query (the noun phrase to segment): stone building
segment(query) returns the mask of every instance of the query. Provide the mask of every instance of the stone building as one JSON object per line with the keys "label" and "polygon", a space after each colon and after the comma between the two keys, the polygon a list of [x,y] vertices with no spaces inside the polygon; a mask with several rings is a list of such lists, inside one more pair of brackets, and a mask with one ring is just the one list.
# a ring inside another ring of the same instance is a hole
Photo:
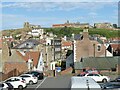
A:
{"label": "stone building", "polygon": [[68,20],[66,23],[62,24],[53,24],[52,27],[55,28],[65,27],[69,27],[82,28],[89,28],[90,27],[89,23],[80,23],[78,22],[74,23],[70,23]]}
{"label": "stone building", "polygon": [[28,22],[25,22],[24,24],[24,28],[28,28],[37,29],[42,27],[39,25],[33,25]]}
{"label": "stone building", "polygon": [[113,27],[111,23],[94,23],[94,28],[104,28],[109,29],[113,29]]}

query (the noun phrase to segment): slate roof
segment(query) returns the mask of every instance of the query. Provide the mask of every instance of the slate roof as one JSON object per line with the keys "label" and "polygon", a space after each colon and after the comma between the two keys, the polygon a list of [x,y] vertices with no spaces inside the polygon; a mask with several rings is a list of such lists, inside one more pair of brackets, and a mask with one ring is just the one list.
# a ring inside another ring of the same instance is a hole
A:
{"label": "slate roof", "polygon": [[28,40],[24,41],[13,48],[16,49],[29,49],[33,48],[41,43],[37,40],[33,39],[26,39]]}
{"label": "slate roof", "polygon": [[80,34],[75,34],[74,36],[74,40],[81,40],[82,35]]}
{"label": "slate roof", "polygon": [[97,41],[101,44],[103,44],[103,41],[101,39],[97,38]]}
{"label": "slate roof", "polygon": [[111,44],[111,47],[114,49],[112,50],[120,49],[120,44]]}
{"label": "slate roof", "polygon": [[74,63],[73,59],[73,55],[75,54],[72,53],[67,57],[66,62],[66,66],[67,68],[71,66],[69,65]]}
{"label": "slate roof", "polygon": [[120,40],[115,40],[117,41],[110,41],[110,43],[115,44],[120,44]]}
{"label": "slate roof", "polygon": [[84,58],[83,57],[82,62],[75,62],[74,65],[75,69],[82,69],[87,67],[94,68],[101,70],[110,70],[112,68],[116,68],[116,64],[117,66],[119,61],[120,64],[120,57],[90,57],[88,58]]}

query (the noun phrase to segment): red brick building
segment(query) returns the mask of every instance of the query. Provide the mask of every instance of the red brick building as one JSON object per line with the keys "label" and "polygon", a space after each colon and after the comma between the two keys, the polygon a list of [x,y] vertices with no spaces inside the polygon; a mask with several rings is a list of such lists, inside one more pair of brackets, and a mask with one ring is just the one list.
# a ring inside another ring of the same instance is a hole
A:
{"label": "red brick building", "polygon": [[106,48],[103,43],[100,39],[96,37],[95,39],[90,39],[90,37],[88,31],[89,30],[84,30],[83,32],[83,36],[81,40],[78,40],[74,41],[74,62],[79,62],[82,58],[89,57],[102,57],[106,56],[106,51],[107,53]]}

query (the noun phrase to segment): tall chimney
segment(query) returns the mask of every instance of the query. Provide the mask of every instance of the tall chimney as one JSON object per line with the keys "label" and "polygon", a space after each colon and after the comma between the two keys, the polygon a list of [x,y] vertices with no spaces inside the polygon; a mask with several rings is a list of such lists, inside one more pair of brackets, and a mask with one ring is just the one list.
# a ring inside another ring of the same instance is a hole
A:
{"label": "tall chimney", "polygon": [[89,39],[89,36],[88,29],[84,29],[83,32],[83,39]]}

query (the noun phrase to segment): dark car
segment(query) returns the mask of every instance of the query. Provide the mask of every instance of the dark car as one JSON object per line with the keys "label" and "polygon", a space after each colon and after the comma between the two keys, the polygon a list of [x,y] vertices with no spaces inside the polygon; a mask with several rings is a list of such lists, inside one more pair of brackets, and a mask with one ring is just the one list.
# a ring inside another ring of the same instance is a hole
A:
{"label": "dark car", "polygon": [[108,89],[116,89],[120,88],[120,82],[107,82],[109,83],[105,83],[102,87],[103,90]]}
{"label": "dark car", "polygon": [[114,80],[110,81],[113,82],[120,82],[120,76],[118,77]]}
{"label": "dark car", "polygon": [[38,80],[40,80],[44,78],[44,76],[43,72],[35,71],[30,71],[25,74],[32,74],[37,77],[38,77]]}
{"label": "dark car", "polygon": [[86,75],[84,74],[79,74],[76,76],[80,76],[81,77]]}

